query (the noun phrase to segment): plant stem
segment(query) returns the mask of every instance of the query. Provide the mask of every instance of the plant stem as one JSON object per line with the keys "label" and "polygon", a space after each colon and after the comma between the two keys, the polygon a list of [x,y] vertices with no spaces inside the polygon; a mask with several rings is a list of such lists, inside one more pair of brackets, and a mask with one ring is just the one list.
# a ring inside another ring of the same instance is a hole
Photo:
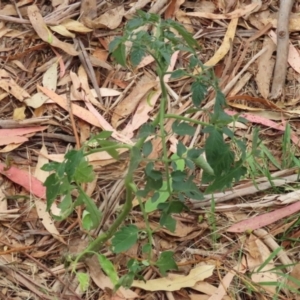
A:
{"label": "plant stem", "polygon": [[169,118],[176,119],[189,122],[192,123],[205,126],[211,126],[211,124],[199,121],[191,118],[185,117],[179,115],[173,114],[165,114],[164,118]]}
{"label": "plant stem", "polygon": [[167,181],[166,179],[167,190],[170,196],[172,192],[170,182],[169,166],[168,161],[168,155],[166,142],[165,135],[164,123],[165,119],[165,112],[167,101],[167,92],[166,87],[164,81],[164,74],[161,70],[157,73],[159,74],[159,78],[162,94],[159,113],[159,122],[160,126],[161,138],[163,154],[163,162],[165,166],[165,170]]}
{"label": "plant stem", "polygon": [[102,152],[111,150],[115,150],[125,148],[130,149],[128,150],[132,149],[132,146],[130,145],[125,144],[121,144],[117,143],[119,144],[104,147],[102,148],[93,149],[88,151],[84,153],[84,156],[87,156],[94,153]]}

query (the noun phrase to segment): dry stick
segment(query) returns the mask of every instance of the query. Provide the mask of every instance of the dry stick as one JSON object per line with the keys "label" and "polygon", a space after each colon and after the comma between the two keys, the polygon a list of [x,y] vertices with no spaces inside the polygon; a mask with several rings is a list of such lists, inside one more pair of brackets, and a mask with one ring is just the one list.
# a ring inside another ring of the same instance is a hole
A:
{"label": "dry stick", "polygon": [[100,103],[102,103],[102,98],[101,94],[96,78],[94,70],[87,53],[84,46],[82,42],[79,38],[75,38],[77,39],[74,39],[75,45],[77,44],[78,45],[80,49],[79,54],[79,58],[88,76],[91,81],[94,88],[98,97]]}
{"label": "dry stick", "polygon": [[277,51],[275,67],[274,72],[274,77],[272,85],[271,94],[271,98],[274,99],[278,97],[284,93],[284,89],[286,77],[287,69],[287,64],[289,44],[289,16],[294,0],[281,0],[280,5],[277,30]]}
{"label": "dry stick", "polygon": [[65,287],[71,292],[76,299],[81,299],[79,295],[71,288],[69,284],[67,284],[58,276],[48,268],[41,263],[39,261],[29,254],[25,252],[23,252],[27,257],[33,261],[38,265],[45,271],[47,272],[55,278]]}
{"label": "dry stick", "polygon": [[270,23],[269,23],[261,29],[250,37],[246,42],[244,49],[240,57],[234,70],[233,74],[236,74],[237,71],[240,67],[245,58],[247,52],[251,42],[257,39],[266,33],[272,28],[272,24]]}

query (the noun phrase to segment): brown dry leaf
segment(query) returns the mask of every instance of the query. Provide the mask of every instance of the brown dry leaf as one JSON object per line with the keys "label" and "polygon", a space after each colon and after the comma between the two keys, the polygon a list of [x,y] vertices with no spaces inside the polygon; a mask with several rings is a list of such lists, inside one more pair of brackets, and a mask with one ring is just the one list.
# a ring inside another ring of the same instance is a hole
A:
{"label": "brown dry leaf", "polygon": [[5,70],[1,69],[0,72],[0,85],[1,89],[5,90],[5,91],[13,96],[17,99],[22,102],[27,98],[30,98],[30,95],[13,80],[10,76]]}
{"label": "brown dry leaf", "polygon": [[256,10],[259,6],[259,4],[257,3],[253,3],[241,8],[237,9],[234,11],[230,13],[220,14],[216,14],[204,12],[190,12],[185,14],[188,16],[190,16],[204,18],[215,20],[226,19],[233,19],[241,17],[245,15],[247,15]]}
{"label": "brown dry leaf", "polygon": [[116,29],[121,24],[122,20],[123,17],[125,13],[124,7],[125,6],[121,5],[107,11],[99,17],[93,20],[92,20],[90,24],[86,24],[92,28],[103,28]]}
{"label": "brown dry leaf", "polygon": [[[57,78],[58,80],[57,71],[58,65],[59,64],[55,63],[49,67],[45,73],[44,72],[42,83],[43,81],[43,86],[49,89],[50,90],[55,91],[57,87]],[[43,104],[50,98],[45,95],[39,92],[35,93],[31,98],[25,100],[25,103],[29,106],[35,108],[37,108],[43,105]]]}
{"label": "brown dry leaf", "polygon": [[235,19],[232,19],[228,26],[224,39],[220,47],[216,52],[211,59],[208,60],[205,64],[205,66],[215,66],[219,61],[223,59],[230,49],[232,41],[233,41],[235,35],[238,22],[238,18],[233,18]]}
{"label": "brown dry leaf", "polygon": [[178,21],[184,26],[187,31],[193,34],[194,34],[194,28],[192,24],[191,19],[188,17],[187,17],[185,12],[179,9],[175,12],[175,16]]}
{"label": "brown dry leaf", "polygon": [[157,86],[158,82],[153,80],[147,76],[145,74],[140,80],[135,87],[131,92],[123,101],[119,103],[113,113],[111,121],[114,128],[118,128],[118,121],[122,118],[124,118],[131,114],[137,107],[137,106],[142,99],[147,96],[148,92],[152,89]]}
{"label": "brown dry leaf", "polygon": [[255,80],[259,90],[263,98],[267,99],[269,95],[271,78],[272,78],[273,70],[275,64],[275,60],[272,57],[273,53],[276,49],[274,42],[268,37],[266,36],[264,40],[263,47],[264,48],[265,46],[267,50],[259,57],[257,61],[258,65],[258,71],[255,77]]}
{"label": "brown dry leaf", "polygon": [[67,28],[62,25],[58,25],[54,26],[50,26],[51,30],[61,35],[62,36],[71,38],[75,38],[76,35],[75,34],[70,32]]}
{"label": "brown dry leaf", "polygon": [[[298,73],[300,73],[300,55],[298,51],[293,44],[290,43],[289,46],[288,58],[288,62],[293,69]],[[270,37],[275,44],[277,44],[277,36],[275,32],[274,31],[270,31],[269,34]]]}
{"label": "brown dry leaf", "polygon": [[93,31],[92,29],[88,28],[78,21],[70,19],[66,19],[60,24],[62,25],[68,30],[77,32],[82,33],[87,33]]}
{"label": "brown dry leaf", "polygon": [[[270,282],[278,282],[278,277],[276,274],[275,265],[273,260],[270,260],[268,264],[262,268],[259,272],[256,272],[257,269],[260,268],[261,264],[267,260],[271,255],[270,251],[266,245],[258,238],[252,235],[248,239],[248,243],[249,247],[248,249],[248,254],[246,254],[247,260],[246,258],[248,269],[253,273],[251,277],[252,280],[257,283]],[[261,287],[263,288],[272,294],[276,294],[276,286],[262,284]],[[275,271],[268,271],[273,270]]]}
{"label": "brown dry leaf", "polygon": [[70,55],[74,56],[78,55],[78,53],[75,49],[73,45],[71,44],[66,43],[59,40],[54,36],[48,28],[44,21],[42,16],[37,6],[35,5],[30,5],[27,10],[29,19],[34,29],[40,38],[45,42],[50,44],[51,46],[59,48],[64,51]]}
{"label": "brown dry leaf", "polygon": [[13,116],[13,120],[24,120],[26,118],[25,111],[26,107],[24,106],[17,108],[14,109]]}
{"label": "brown dry leaf", "polygon": [[[53,237],[61,242],[61,243],[66,244],[66,243],[58,231],[50,215],[47,211],[47,204],[45,201],[35,197],[34,199],[37,212],[38,215],[42,223],[46,229]],[[38,156],[38,160],[35,171],[34,176],[42,182],[44,182],[47,178],[49,176],[49,172],[46,172],[40,169],[45,164],[49,162],[47,158],[44,156],[48,154],[46,147],[43,145],[40,151],[40,155]],[[51,210],[57,214],[58,209],[55,203],[52,204]]]}
{"label": "brown dry leaf", "polygon": [[211,276],[215,267],[214,265],[202,265],[196,267],[190,271],[189,275],[184,275],[170,274],[166,277],[149,280],[146,282],[142,281],[134,280],[132,286],[135,287],[140,288],[147,291],[176,291],[182,289],[180,288],[192,287],[198,282],[203,280]]}
{"label": "brown dry leaf", "polygon": [[[294,13],[291,13],[289,16],[289,31],[292,32],[299,31],[300,29],[300,24],[299,15]],[[276,27],[277,29],[278,17],[276,14],[273,14],[269,16],[271,17],[265,18],[261,18],[260,20],[263,24],[267,25],[265,24],[271,23],[275,29]]]}
{"label": "brown dry leaf", "polygon": [[7,211],[8,208],[7,203],[7,198],[5,193],[3,192],[7,192],[7,182],[3,182],[2,184],[1,182],[0,189],[0,200],[1,198],[0,205],[0,213],[2,213],[6,211]]}

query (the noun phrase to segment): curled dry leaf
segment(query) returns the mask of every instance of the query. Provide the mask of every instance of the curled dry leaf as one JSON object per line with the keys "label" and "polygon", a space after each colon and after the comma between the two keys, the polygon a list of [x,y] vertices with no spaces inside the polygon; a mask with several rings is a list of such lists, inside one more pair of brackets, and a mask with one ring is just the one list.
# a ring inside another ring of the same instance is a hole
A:
{"label": "curled dry leaf", "polygon": [[40,38],[45,42],[49,43],[51,46],[59,48],[64,51],[70,55],[74,56],[78,55],[78,53],[75,49],[73,45],[61,41],[56,38],[51,32],[44,21],[42,16],[37,6],[35,5],[30,5],[27,10],[29,19],[34,29]]}

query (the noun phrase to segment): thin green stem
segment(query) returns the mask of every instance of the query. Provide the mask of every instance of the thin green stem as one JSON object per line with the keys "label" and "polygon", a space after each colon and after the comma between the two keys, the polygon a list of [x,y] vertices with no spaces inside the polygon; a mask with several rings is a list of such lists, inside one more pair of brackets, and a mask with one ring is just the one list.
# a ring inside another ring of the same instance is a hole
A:
{"label": "thin green stem", "polygon": [[130,150],[132,149],[132,146],[130,145],[125,144],[121,144],[117,143],[119,144],[104,147],[102,148],[98,148],[90,150],[84,153],[84,156],[87,156],[94,153],[102,152],[111,150],[115,150],[119,149],[126,148]]}
{"label": "thin green stem", "polygon": [[168,161],[168,155],[166,141],[166,137],[164,125],[165,119],[165,112],[167,101],[167,92],[166,87],[164,81],[164,73],[160,72],[159,73],[159,79],[162,92],[162,97],[160,105],[159,116],[159,122],[160,126],[161,138],[163,154],[163,162],[165,166],[165,170],[167,181],[166,180],[167,190],[170,196],[172,192],[170,182],[169,166]]}
{"label": "thin green stem", "polygon": [[191,118],[185,117],[179,115],[173,114],[165,114],[164,118],[175,119],[185,121],[196,124],[204,126],[211,126],[211,124],[204,122],[199,121]]}

